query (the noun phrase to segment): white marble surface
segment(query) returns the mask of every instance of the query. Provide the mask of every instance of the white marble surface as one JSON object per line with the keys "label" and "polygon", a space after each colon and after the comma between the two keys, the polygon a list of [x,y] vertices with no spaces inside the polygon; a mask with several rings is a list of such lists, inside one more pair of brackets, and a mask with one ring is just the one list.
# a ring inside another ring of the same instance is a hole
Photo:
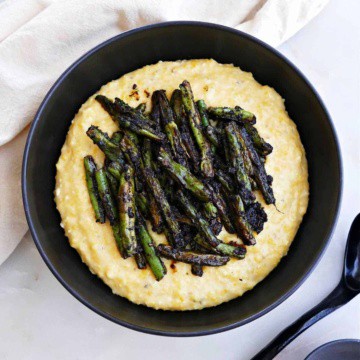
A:
{"label": "white marble surface", "polygon": [[[327,8],[315,19],[279,49],[286,56],[299,67],[319,91],[333,118],[341,145],[344,163],[344,193],[339,221],[329,247],[316,269],[301,287],[285,302],[263,317],[245,326],[220,334],[196,338],[166,338],[143,334],[123,328],[104,319],[86,308],[66,291],[47,269],[29,236],[25,238],[13,254],[0,268],[0,359],[85,359],[144,359],[188,359],[249,359],[281,330],[325,297],[337,283],[341,274],[345,242],[351,222],[360,209],[359,179],[360,175],[360,42],[360,31],[358,19],[360,12],[360,2],[356,0],[348,1],[332,0]],[[276,358],[282,360],[301,360],[316,347],[328,341],[341,338],[360,338],[360,295],[345,306],[318,323],[299,337]]]}

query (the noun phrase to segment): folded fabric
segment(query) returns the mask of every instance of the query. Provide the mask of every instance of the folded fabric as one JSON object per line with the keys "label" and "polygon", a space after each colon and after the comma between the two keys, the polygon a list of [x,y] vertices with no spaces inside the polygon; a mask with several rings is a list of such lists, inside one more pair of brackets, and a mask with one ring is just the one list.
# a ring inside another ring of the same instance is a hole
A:
{"label": "folded fabric", "polygon": [[212,22],[230,26],[255,36],[274,46],[278,45],[294,34],[322,10],[329,0],[179,0],[175,1],[159,0],[138,1],[130,0],[85,0],[81,1],[65,0],[13,0],[0,3],[0,169],[0,264],[10,255],[27,230],[27,226],[22,208],[20,183],[21,161],[27,131],[25,129],[32,120],[40,103],[53,83],[66,68],[84,53],[103,41],[122,32],[144,25],[173,20],[194,20]]}

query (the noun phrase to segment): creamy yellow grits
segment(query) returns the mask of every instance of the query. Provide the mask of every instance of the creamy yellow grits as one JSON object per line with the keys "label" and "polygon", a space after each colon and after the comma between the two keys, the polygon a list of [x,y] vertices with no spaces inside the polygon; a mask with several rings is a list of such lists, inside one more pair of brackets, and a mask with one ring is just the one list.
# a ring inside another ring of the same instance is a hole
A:
{"label": "creamy yellow grits", "polygon": [[[151,104],[151,93],[158,89],[166,89],[168,96],[186,78],[191,84],[196,99],[204,99],[208,106],[240,106],[254,113],[257,118],[256,126],[261,136],[275,148],[266,160],[266,170],[273,178],[273,188],[279,213],[274,206],[265,205],[260,195],[259,200],[264,204],[268,219],[263,231],[256,237],[257,245],[248,247],[245,260],[231,260],[227,265],[220,267],[205,267],[203,277],[192,276],[189,264],[177,263],[175,269],[170,268],[171,261],[164,260],[168,273],[161,282],[156,281],[150,269],[138,270],[134,258],[122,259],[116,246],[110,225],[96,223],[86,187],[83,159],[85,155],[92,155],[99,166],[103,163],[104,155],[85,134],[90,125],[98,126],[110,135],[118,129],[116,124],[94,99],[96,94],[88,99],[82,106],[72,122],[57,165],[55,200],[62,219],[62,225],[72,247],[76,249],[91,271],[103,280],[115,294],[122,296],[137,304],[142,304],[156,309],[173,310],[191,310],[214,306],[238,297],[264,279],[277,265],[282,257],[287,254],[290,245],[293,240],[307,208],[309,190],[307,164],[304,149],[295,125],[286,112],[283,99],[273,88],[259,84],[251,74],[231,65],[203,59],[171,62],[161,62],[141,68],[103,86],[98,93],[111,98],[119,97],[133,106],[145,101],[149,111]],[[222,231],[219,237],[226,242],[236,237]],[[152,233],[155,243],[165,242],[165,236]],[[135,83],[138,90],[132,89]]]}

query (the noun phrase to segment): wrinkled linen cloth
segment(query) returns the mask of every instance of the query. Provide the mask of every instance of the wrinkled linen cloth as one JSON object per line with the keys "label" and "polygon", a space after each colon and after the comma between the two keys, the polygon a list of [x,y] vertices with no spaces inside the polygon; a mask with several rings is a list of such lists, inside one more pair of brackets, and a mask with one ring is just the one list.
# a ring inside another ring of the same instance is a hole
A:
{"label": "wrinkled linen cloth", "polygon": [[81,1],[67,0],[9,0],[0,3],[0,170],[0,264],[9,256],[28,230],[21,198],[21,165],[23,152],[29,125],[46,93],[61,73],[83,54],[105,40],[122,32],[145,25],[174,20],[193,20],[211,22],[229,26],[248,33],[274,46],[281,44],[304,26],[324,8],[328,0],[150,0],[85,0]]}

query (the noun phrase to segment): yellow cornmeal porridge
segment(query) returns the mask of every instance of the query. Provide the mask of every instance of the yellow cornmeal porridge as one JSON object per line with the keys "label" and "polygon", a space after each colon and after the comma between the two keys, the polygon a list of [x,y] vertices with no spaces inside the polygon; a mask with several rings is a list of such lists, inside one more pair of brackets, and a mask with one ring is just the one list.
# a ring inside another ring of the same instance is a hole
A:
{"label": "yellow cornmeal porridge", "polygon": [[[158,309],[175,310],[193,310],[217,305],[242,295],[266,277],[286,254],[307,209],[309,188],[306,156],[296,127],[287,114],[283,100],[276,91],[255,81],[251,73],[244,72],[232,65],[220,64],[213,60],[190,60],[189,61],[161,62],[141,68],[103,86],[98,93],[113,99],[119,97],[133,106],[145,101],[149,110],[152,103],[149,94],[158,89],[166,89],[169,97],[185,78],[191,83],[195,99],[204,99],[208,106],[240,106],[254,113],[257,118],[256,127],[263,138],[273,146],[274,150],[268,157],[266,163],[267,173],[273,176],[273,188],[279,213],[274,206],[264,204],[262,197],[258,196],[265,208],[268,218],[263,231],[256,237],[257,245],[247,247],[247,254],[244,260],[231,259],[227,265],[220,267],[205,267],[203,277],[191,275],[190,265],[178,262],[175,269],[170,268],[171,261],[163,259],[169,272],[160,282],[156,281],[150,269],[138,270],[134,258],[122,259],[117,248],[109,223],[96,224],[86,185],[83,161],[84,156],[91,154],[99,165],[103,163],[104,155],[85,134],[92,124],[111,134],[119,128],[93,96],[84,103],[72,122],[57,165],[55,200],[62,219],[62,225],[70,242],[93,273],[100,277],[115,293],[137,303]],[[236,237],[223,231],[218,237],[226,242]],[[165,237],[151,232],[155,243],[165,242]],[[137,91],[133,91],[133,84],[137,84]]]}

